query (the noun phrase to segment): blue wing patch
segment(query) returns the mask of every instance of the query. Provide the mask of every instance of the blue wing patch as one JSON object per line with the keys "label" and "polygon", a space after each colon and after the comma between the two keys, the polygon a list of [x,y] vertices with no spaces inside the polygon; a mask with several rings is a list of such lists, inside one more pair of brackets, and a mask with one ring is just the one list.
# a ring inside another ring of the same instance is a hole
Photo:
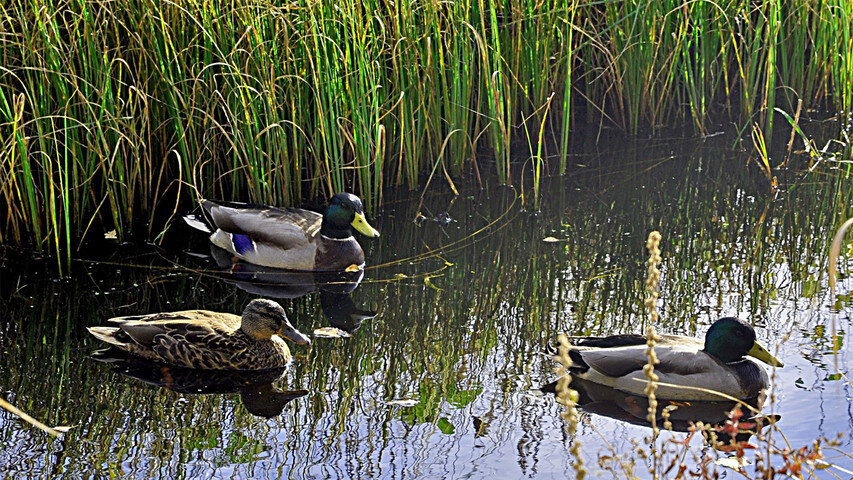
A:
{"label": "blue wing patch", "polygon": [[255,246],[253,241],[248,235],[240,234],[232,234],[232,244],[235,252],[241,255],[245,255],[249,251],[255,251]]}

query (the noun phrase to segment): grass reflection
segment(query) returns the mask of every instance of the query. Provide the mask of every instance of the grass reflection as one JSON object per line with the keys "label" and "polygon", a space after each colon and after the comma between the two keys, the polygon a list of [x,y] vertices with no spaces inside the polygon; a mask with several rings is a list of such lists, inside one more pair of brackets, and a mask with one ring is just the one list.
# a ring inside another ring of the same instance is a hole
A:
{"label": "grass reflection", "polygon": [[[831,354],[848,352],[845,323],[834,338],[827,327],[828,290],[825,269],[832,232],[853,213],[853,191],[849,176],[823,175],[821,169],[780,179],[780,196],[772,198],[763,175],[743,168],[743,161],[703,146],[673,154],[671,146],[634,146],[653,162],[623,161],[614,170],[601,158],[589,158],[577,176],[543,179],[541,213],[522,212],[516,191],[502,186],[454,200],[436,193],[426,197],[421,211],[431,216],[417,225],[415,203],[404,193],[386,198],[387,209],[379,221],[383,241],[366,244],[369,270],[351,297],[357,308],[379,314],[363,321],[351,338],[314,339],[310,347],[296,347],[294,364],[276,386],[309,391],[270,420],[251,415],[236,395],[187,395],[147,385],[111,372],[108,367],[85,358],[97,345],[83,330],[115,315],[196,308],[238,312],[253,295],[198,269],[216,269],[182,254],[144,255],[117,263],[78,263],[73,281],[53,282],[32,274],[20,277],[10,270],[3,271],[0,394],[48,425],[75,425],[64,440],[51,441],[7,414],[0,414],[0,457],[8,459],[9,475],[81,478],[114,475],[190,478],[218,475],[243,479],[256,476],[364,478],[483,475],[492,470],[543,478],[568,471],[568,443],[554,404],[530,396],[529,390],[553,379],[552,362],[540,354],[560,330],[576,336],[639,331],[647,326],[642,307],[644,239],[652,228],[663,233],[660,332],[698,336],[717,317],[729,313],[753,320],[763,343],[779,347],[779,358],[796,360],[792,373],[811,381],[806,368],[814,368],[821,388],[841,384]],[[327,325],[319,294],[312,294],[283,303],[294,325],[306,332]],[[792,430],[811,429],[818,419],[853,419],[832,404],[807,418],[781,414]],[[808,392],[797,388],[796,377],[778,377],[781,407],[801,408]],[[585,414],[586,422],[619,438],[628,438],[632,428]],[[839,260],[839,302],[849,297],[850,256]],[[578,431],[592,456],[598,434],[583,424]],[[829,399],[843,399],[850,387],[826,392]],[[403,397],[419,401],[412,407],[387,404]],[[852,442],[842,420],[830,422],[845,432],[846,449]],[[621,157],[641,154],[627,147]]]}

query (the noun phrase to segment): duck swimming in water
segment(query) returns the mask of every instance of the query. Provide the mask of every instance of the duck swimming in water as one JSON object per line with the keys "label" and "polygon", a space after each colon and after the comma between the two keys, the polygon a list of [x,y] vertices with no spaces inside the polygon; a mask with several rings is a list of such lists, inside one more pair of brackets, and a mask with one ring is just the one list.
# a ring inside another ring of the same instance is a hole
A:
{"label": "duck swimming in water", "polygon": [[282,307],[274,301],[263,299],[254,299],[246,306],[241,316],[204,310],[196,310],[118,317],[109,320],[114,326],[88,327],[89,332],[97,338],[131,354],[148,360],[187,368],[211,370],[261,370],[284,367],[291,361],[291,352],[281,336],[301,345],[310,343],[309,339],[290,324]]}
{"label": "duck swimming in water", "polygon": [[[672,335],[662,335],[655,347],[655,353],[660,363],[653,370],[659,376],[656,397],[671,400],[724,400],[717,392],[739,399],[752,399],[769,386],[769,379],[765,369],[745,356],[750,356],[776,367],[783,367],[782,363],[757,342],[754,329],[742,320],[729,317],[716,321],[708,330],[704,339]],[[573,364],[570,370],[574,376],[636,395],[643,395],[647,382],[642,367],[648,363],[645,336],[632,334],[603,337],[589,337],[578,340],[568,351]]]}
{"label": "duck swimming in water", "polygon": [[363,249],[353,236],[352,228],[369,237],[379,237],[379,232],[367,223],[361,200],[357,196],[347,193],[339,193],[333,196],[323,214],[296,208],[280,208],[263,205],[254,205],[204,200],[200,203],[205,215],[189,215],[183,218],[192,227],[210,234],[211,242],[243,261],[258,265],[290,270],[309,271],[338,271],[363,267],[365,260]]}

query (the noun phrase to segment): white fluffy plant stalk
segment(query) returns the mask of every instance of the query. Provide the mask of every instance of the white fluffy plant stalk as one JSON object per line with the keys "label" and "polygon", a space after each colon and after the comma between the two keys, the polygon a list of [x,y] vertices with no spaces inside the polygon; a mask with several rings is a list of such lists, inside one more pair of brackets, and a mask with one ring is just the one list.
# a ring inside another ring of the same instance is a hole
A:
{"label": "white fluffy plant stalk", "polygon": [[648,237],[646,247],[649,252],[648,266],[646,282],[646,291],[647,295],[644,303],[649,315],[649,324],[646,331],[647,345],[646,354],[649,362],[643,367],[643,372],[648,381],[647,385],[644,391],[648,398],[648,411],[647,418],[652,427],[652,454],[653,464],[650,471],[654,478],[658,479],[658,471],[657,467],[660,457],[660,453],[657,448],[656,443],[659,432],[656,421],[657,402],[655,394],[657,387],[658,376],[654,373],[654,366],[659,363],[654,348],[659,339],[656,335],[654,327],[659,317],[656,308],[658,296],[658,285],[660,277],[660,271],[658,267],[662,260],[659,247],[661,235],[658,231],[652,231]]}
{"label": "white fluffy plant stalk", "polygon": [[[563,334],[559,334],[558,339],[559,344],[558,353],[555,359],[561,365],[555,369],[559,379],[556,386],[557,402],[565,407],[565,411],[560,415],[567,423],[569,432],[573,437],[577,430],[579,420],[577,408],[578,392],[570,388],[571,379],[570,370],[572,363],[569,353],[570,345],[568,338]],[[569,451],[574,458],[573,466],[576,472],[576,479],[582,480],[587,474],[580,452],[581,441],[574,437]]]}

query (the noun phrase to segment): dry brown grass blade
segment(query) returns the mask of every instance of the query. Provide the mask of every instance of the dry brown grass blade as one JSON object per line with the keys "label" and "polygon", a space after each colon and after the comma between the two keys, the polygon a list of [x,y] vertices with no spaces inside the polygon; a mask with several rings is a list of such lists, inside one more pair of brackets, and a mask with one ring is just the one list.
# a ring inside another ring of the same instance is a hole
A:
{"label": "dry brown grass blade", "polygon": [[50,427],[35,419],[8,402],[1,398],[0,399],[0,406],[24,420],[37,428],[54,437],[59,437],[62,433],[60,431]]}
{"label": "dry brown grass blade", "polygon": [[853,223],[853,218],[850,218],[839,228],[834,237],[831,245],[829,257],[829,264],[828,268],[829,274],[829,281],[831,296],[831,298],[834,298],[835,294],[837,267],[837,261],[840,254],[841,247],[846,231]]}
{"label": "dry brown grass blade", "polygon": [[[830,308],[833,313],[832,318],[832,327],[831,332],[833,340],[837,338],[837,326],[834,312],[836,312],[835,303],[836,293],[837,263],[846,230],[853,224],[853,217],[844,222],[836,233],[831,244],[830,250],[828,267],[830,291]],[[835,370],[840,373],[842,372],[838,366],[838,356],[836,351],[834,356]]]}

